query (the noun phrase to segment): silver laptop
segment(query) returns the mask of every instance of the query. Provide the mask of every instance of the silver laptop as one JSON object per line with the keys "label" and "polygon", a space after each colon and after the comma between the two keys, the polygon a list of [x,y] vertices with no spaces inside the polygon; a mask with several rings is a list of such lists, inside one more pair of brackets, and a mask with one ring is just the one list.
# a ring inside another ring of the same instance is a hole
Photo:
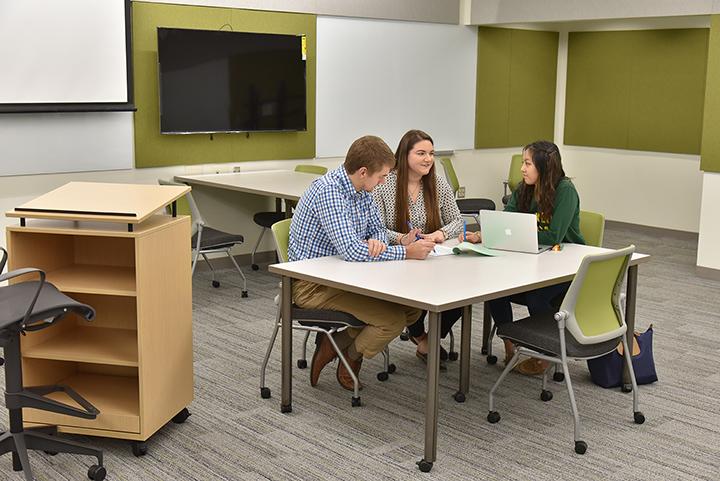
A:
{"label": "silver laptop", "polygon": [[531,253],[538,253],[548,250],[551,246],[538,245],[537,234],[537,220],[535,214],[511,212],[482,210],[480,214],[480,222],[483,246],[492,249]]}

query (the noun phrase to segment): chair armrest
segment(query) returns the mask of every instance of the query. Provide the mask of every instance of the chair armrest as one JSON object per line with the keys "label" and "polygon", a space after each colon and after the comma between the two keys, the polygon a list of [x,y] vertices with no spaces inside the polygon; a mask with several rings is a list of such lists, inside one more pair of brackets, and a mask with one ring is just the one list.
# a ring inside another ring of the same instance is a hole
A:
{"label": "chair armrest", "polygon": [[26,326],[33,311],[36,302],[44,286],[46,277],[45,272],[40,269],[34,268],[21,268],[9,272],[5,274],[0,275],[0,282],[19,277],[31,273],[38,272],[40,278],[37,289],[27,310],[22,323],[23,328]]}

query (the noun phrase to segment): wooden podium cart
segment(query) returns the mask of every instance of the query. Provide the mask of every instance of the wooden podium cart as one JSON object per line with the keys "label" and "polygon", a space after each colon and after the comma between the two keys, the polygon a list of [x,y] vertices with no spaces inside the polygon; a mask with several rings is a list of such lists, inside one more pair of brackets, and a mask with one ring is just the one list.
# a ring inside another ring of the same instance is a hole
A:
{"label": "wooden podium cart", "polygon": [[[20,219],[20,226],[6,228],[10,268],[35,267],[45,271],[49,282],[68,295],[95,308],[97,318],[91,322],[70,315],[53,328],[29,333],[22,338],[23,373],[25,385],[67,384],[102,411],[96,420],[88,420],[32,409],[23,410],[27,425],[56,424],[61,432],[117,438],[130,440],[135,456],[146,454],[148,438],[169,421],[183,422],[189,414],[187,407],[193,399],[191,256],[191,223],[189,217],[162,214],[163,208],[170,205],[175,213],[175,201],[189,191],[190,187],[72,182],[5,214]],[[74,405],[67,395],[56,393],[50,397]]]}

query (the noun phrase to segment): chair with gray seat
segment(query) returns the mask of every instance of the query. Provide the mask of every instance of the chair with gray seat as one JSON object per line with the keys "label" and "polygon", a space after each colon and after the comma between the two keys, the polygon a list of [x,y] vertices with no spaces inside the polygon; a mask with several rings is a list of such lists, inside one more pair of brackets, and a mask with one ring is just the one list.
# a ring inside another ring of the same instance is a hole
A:
{"label": "chair with gray seat", "polygon": [[[45,272],[34,268],[22,268],[0,275],[0,282],[6,281],[32,274],[39,274],[39,280],[14,283],[0,288],[0,344],[4,352],[5,386],[5,405],[9,412],[10,430],[0,436],[0,455],[11,452],[14,471],[23,471],[26,481],[34,480],[28,456],[28,450],[41,450],[49,454],[66,453],[94,456],[99,463],[90,467],[87,474],[91,480],[100,481],[106,477],[102,451],[71,441],[57,438],[57,426],[48,426],[24,428],[23,408],[32,408],[87,419],[96,419],[100,411],[69,386],[61,385],[50,385],[27,387],[23,384],[20,336],[28,332],[50,328],[69,313],[74,313],[91,321],[95,315],[93,308],[75,301],[62,293],[52,284],[45,282]],[[80,407],[77,407],[54,400],[46,396],[53,393],[63,393]],[[2,255],[0,262],[0,273],[4,269],[7,258],[6,249],[0,248]]]}
{"label": "chair with gray seat", "polygon": [[581,439],[581,427],[568,367],[568,359],[585,360],[600,357],[615,350],[620,342],[623,346],[625,360],[628,366],[633,390],[633,419],[636,424],[642,424],[646,419],[639,409],[638,389],[626,338],[627,328],[621,306],[621,290],[634,249],[632,245],[620,250],[588,255],[584,257],[558,312],[531,316],[515,322],[504,323],[498,326],[497,333],[500,338],[511,340],[516,347],[512,358],[490,391],[488,421],[496,424],[501,418],[495,407],[495,393],[501,383],[518,362],[522,354],[551,363],[543,374],[540,398],[545,402],[550,401],[554,395],[547,389],[547,377],[552,364],[561,364],[566,374],[565,381],[574,420],[574,432],[575,452],[583,455],[587,449],[587,443]]}
{"label": "chair with gray seat", "polygon": [[[262,227],[261,232],[251,253],[251,266],[253,270],[258,270],[259,268],[255,261],[256,252],[259,247],[262,240],[267,229],[271,229],[272,225],[286,218],[295,206],[295,202],[286,200],[285,213],[278,208],[276,211],[267,211],[254,214],[253,219],[254,223]],[[323,175],[327,172],[327,168],[323,166],[308,164],[300,164],[295,167],[294,171],[297,172],[319,175]],[[278,199],[278,206],[281,205]]]}
{"label": "chair with gray seat", "polygon": [[[364,328],[366,324],[351,314],[340,311],[321,309],[305,309],[292,305],[292,328],[305,331],[302,357],[297,362],[298,368],[303,369],[307,367],[306,354],[306,346],[310,332],[316,332],[316,342],[320,342],[321,336],[327,336],[340,362],[342,362],[353,380],[354,388],[352,402],[352,407],[361,406],[361,400],[359,394],[359,380],[349,365],[345,357],[333,339],[334,333],[350,328]],[[266,399],[271,397],[271,390],[265,385],[265,371],[279,330],[282,325],[281,308],[278,294],[275,298],[277,312],[273,332],[261,367],[260,384],[261,397]],[[271,228],[276,244],[278,259],[282,262],[288,262],[288,255],[289,235],[291,219],[286,219],[274,224]],[[382,352],[384,362],[382,371],[377,374],[377,379],[385,382],[396,369],[396,365],[389,363],[389,350],[387,346]]]}
{"label": "chair with gray seat", "polygon": [[[244,274],[231,253],[232,248],[243,243],[245,238],[241,235],[228,233],[208,226],[190,192],[185,195],[190,211],[193,224],[192,230],[191,247],[193,251],[192,260],[192,275],[194,276],[195,269],[200,255],[211,270],[212,280],[212,286],[216,288],[220,287],[220,283],[216,278],[215,270],[207,255],[213,253],[223,253],[228,257],[242,278],[243,285],[240,297],[248,298],[247,282]],[[158,179],[159,185],[166,185],[185,186],[185,184],[163,179]]]}

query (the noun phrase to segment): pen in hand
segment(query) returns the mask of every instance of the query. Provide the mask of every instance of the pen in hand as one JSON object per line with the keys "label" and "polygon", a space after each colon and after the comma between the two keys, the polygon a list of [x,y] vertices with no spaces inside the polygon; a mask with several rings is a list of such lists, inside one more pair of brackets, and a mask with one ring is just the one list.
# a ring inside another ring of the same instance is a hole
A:
{"label": "pen in hand", "polygon": [[[413,229],[412,223],[408,220],[407,223],[409,230],[410,231],[414,230]],[[422,237],[418,234],[416,232],[415,241],[422,239]],[[436,251],[434,247],[433,248],[433,253],[436,253]]]}
{"label": "pen in hand", "polygon": [[467,241],[467,222],[464,218],[463,221],[463,241]]}

